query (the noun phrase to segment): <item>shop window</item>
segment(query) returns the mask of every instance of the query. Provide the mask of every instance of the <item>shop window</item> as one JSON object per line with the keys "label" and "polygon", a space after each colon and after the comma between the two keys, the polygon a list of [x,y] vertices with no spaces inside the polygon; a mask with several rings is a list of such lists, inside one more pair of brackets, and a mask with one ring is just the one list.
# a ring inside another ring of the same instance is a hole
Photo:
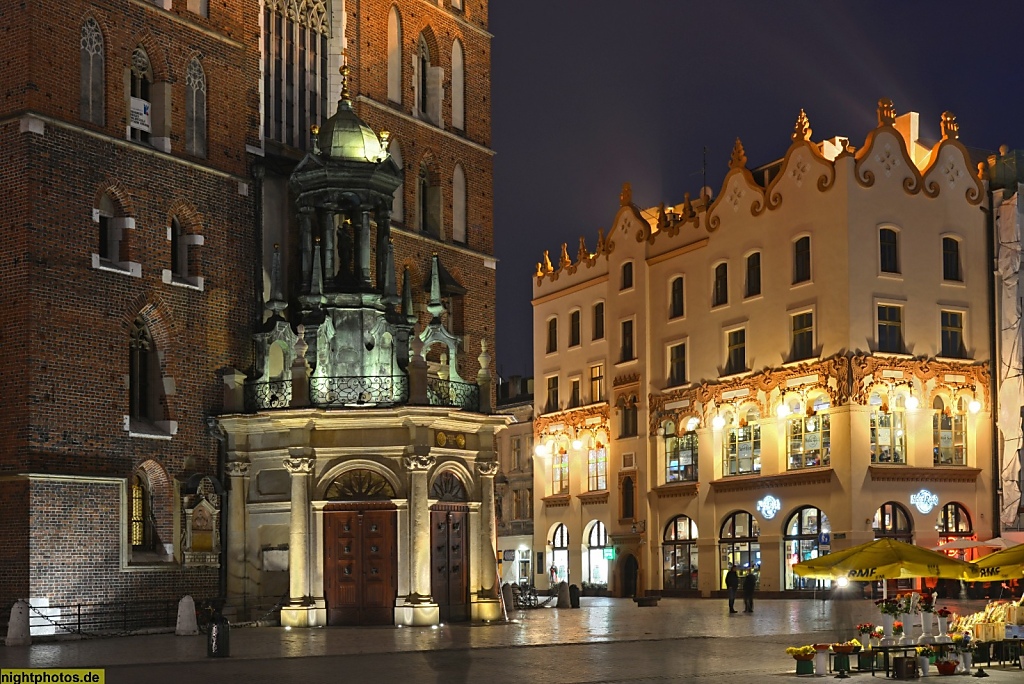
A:
{"label": "shop window", "polygon": [[898,235],[896,231],[890,228],[881,228],[879,231],[879,256],[880,272],[890,274],[900,274]]}
{"label": "shop window", "polygon": [[746,272],[744,296],[750,298],[761,294],[761,252],[755,252],[746,257]]}
{"label": "shop window", "polygon": [[606,526],[601,521],[594,521],[589,529],[585,568],[585,581],[598,585],[607,585],[608,579],[608,561],[605,556],[605,552],[609,547],[609,539]]}
{"label": "shop window", "polygon": [[739,418],[738,422],[728,428],[724,446],[723,477],[761,473],[761,439],[759,422],[760,418],[757,408],[751,408]]}
{"label": "shop window", "polygon": [[933,465],[951,465],[962,466],[966,464],[966,415],[964,411],[964,402],[961,397],[947,405],[941,396],[936,396],[933,402]]}
{"label": "shop window", "polygon": [[745,511],[738,511],[727,517],[723,523],[719,534],[720,588],[725,590],[725,576],[731,564],[741,576],[760,570],[761,559],[758,524],[754,516]]}
{"label": "shop window", "polygon": [[799,509],[789,518],[784,527],[783,552],[785,560],[785,590],[818,590],[829,589],[832,581],[808,579],[797,575],[792,570],[794,564],[816,558],[823,555],[819,545],[819,533],[831,531],[830,523],[824,513],[815,507],[806,506]]}
{"label": "shop window", "polygon": [[82,25],[80,35],[80,119],[100,126],[104,125],[105,113],[105,56],[103,36],[98,24],[91,16]]}
{"label": "shop window", "polygon": [[787,443],[788,469],[793,470],[830,465],[830,431],[829,402],[826,396],[820,395],[810,403],[810,410],[806,411],[798,404],[791,407],[792,415],[786,421],[788,438]]}
{"label": "shop window", "polygon": [[551,542],[551,566],[548,572],[552,585],[559,582],[568,581],[569,577],[569,536],[567,528],[564,524],[559,524],[555,529],[552,535]]}
{"label": "shop window", "polygon": [[698,586],[698,552],[697,545],[698,533],[696,524],[685,515],[680,515],[670,520],[664,531],[662,548],[663,554],[663,589],[670,591],[696,590]]}
{"label": "shop window", "polygon": [[875,539],[890,538],[913,545],[913,536],[912,519],[908,511],[899,503],[890,501],[885,503],[876,510],[873,521],[872,527]]}
{"label": "shop window", "polygon": [[696,432],[692,430],[681,431],[673,423],[669,422],[664,427],[665,431],[666,475],[666,483],[679,482],[698,482],[698,447],[699,441]]}
{"label": "shop window", "polygon": [[898,395],[891,405],[888,397],[874,392],[869,398],[869,405],[871,409],[870,422],[871,462],[882,464],[906,464],[907,447],[906,442],[906,416],[903,396]]}

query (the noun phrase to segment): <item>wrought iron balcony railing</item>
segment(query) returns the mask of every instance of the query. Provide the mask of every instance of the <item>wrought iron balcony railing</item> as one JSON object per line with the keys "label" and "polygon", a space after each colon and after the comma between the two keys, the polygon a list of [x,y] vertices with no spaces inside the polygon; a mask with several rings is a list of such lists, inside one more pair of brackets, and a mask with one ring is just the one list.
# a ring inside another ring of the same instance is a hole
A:
{"label": "wrought iron balcony railing", "polygon": [[310,405],[322,408],[357,407],[361,406],[388,405],[407,403],[409,398],[409,386],[408,377],[404,375],[394,376],[357,376],[315,377],[310,379]]}
{"label": "wrought iron balcony railing", "polygon": [[429,405],[435,406],[453,407],[471,411],[479,411],[480,399],[479,385],[434,378],[427,378],[427,390]]}
{"label": "wrought iron balcony railing", "polygon": [[291,398],[291,379],[262,382],[245,383],[245,407],[247,412],[254,412],[260,410],[287,408],[290,404]]}

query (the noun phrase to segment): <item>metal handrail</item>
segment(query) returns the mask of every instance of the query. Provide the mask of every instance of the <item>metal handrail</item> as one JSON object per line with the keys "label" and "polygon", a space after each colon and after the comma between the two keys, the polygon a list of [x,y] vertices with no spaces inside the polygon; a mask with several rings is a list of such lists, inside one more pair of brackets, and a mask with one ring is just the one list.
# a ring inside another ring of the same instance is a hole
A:
{"label": "metal handrail", "polygon": [[479,385],[436,378],[428,378],[427,385],[428,401],[431,406],[453,407],[471,411],[479,411],[480,401]]}

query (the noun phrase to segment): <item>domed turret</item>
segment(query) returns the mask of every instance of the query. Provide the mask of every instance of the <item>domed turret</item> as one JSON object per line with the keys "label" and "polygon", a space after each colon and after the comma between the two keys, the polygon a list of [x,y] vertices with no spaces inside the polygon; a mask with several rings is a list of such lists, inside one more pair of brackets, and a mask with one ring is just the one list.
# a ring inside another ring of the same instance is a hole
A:
{"label": "domed turret", "polygon": [[344,161],[356,161],[376,163],[383,161],[387,157],[387,153],[379,137],[367,124],[360,119],[353,109],[347,86],[348,74],[347,62],[341,67],[342,83],[342,90],[337,110],[316,133],[320,155],[333,160]]}

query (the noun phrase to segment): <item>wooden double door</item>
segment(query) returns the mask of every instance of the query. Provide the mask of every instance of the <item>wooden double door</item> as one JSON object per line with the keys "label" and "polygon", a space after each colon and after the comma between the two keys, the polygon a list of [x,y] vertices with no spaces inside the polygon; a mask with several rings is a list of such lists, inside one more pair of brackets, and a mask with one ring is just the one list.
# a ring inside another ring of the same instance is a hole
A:
{"label": "wooden double door", "polygon": [[469,590],[469,561],[468,506],[456,504],[435,504],[430,511],[431,531],[431,589],[432,597],[439,607],[441,622],[465,621],[470,619]]}
{"label": "wooden double door", "polygon": [[328,625],[385,625],[394,623],[394,608],[397,595],[397,539],[396,510],[391,508],[354,508],[350,510],[324,510],[324,586]]}

